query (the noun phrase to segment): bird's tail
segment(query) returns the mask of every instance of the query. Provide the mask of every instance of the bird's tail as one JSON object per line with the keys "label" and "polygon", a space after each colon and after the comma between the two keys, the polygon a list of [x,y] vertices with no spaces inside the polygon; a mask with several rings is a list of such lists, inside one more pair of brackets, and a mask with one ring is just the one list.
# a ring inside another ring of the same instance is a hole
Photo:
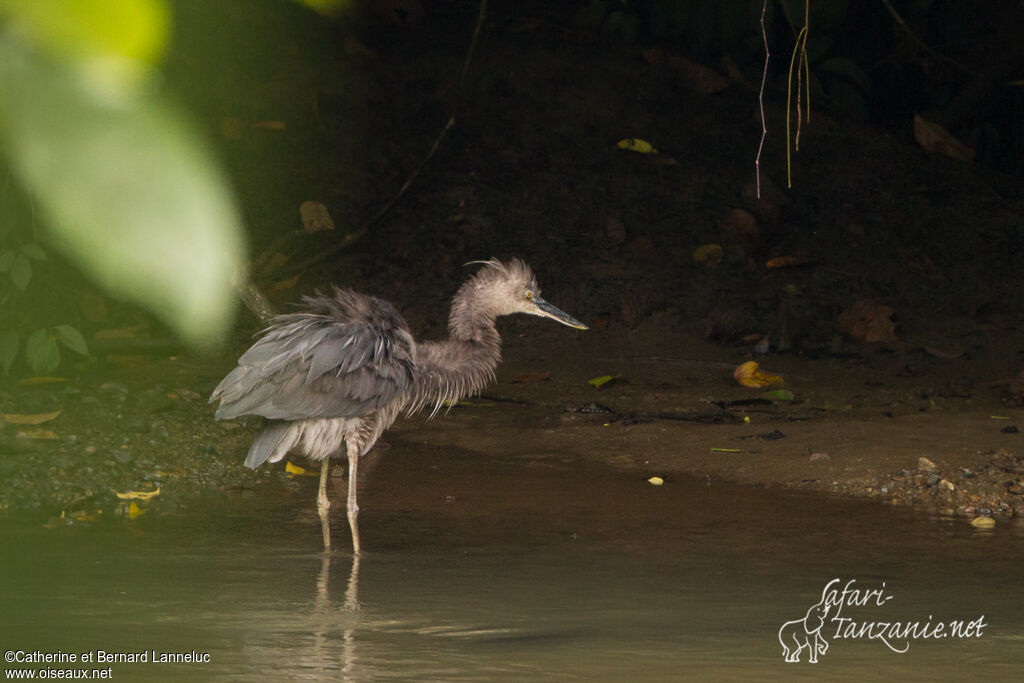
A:
{"label": "bird's tail", "polygon": [[[247,467],[255,469],[269,459],[278,460],[293,445],[287,442],[290,436],[290,424],[285,421],[268,421],[265,427],[252,443],[244,463]],[[280,452],[280,456],[274,458]]]}

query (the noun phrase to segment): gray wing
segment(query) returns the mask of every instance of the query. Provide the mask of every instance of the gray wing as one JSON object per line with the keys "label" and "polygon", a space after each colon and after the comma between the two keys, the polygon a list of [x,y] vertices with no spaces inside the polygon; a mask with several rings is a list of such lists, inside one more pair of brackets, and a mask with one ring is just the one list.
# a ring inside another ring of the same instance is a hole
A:
{"label": "gray wing", "polygon": [[324,297],[306,300],[315,311],[278,316],[264,337],[241,356],[237,367],[215,388],[210,401],[221,400],[215,418],[227,419],[250,414],[276,420],[356,417],[390,403],[406,394],[412,382],[415,365],[415,344],[403,319],[391,305],[381,300],[338,290],[334,298]]}

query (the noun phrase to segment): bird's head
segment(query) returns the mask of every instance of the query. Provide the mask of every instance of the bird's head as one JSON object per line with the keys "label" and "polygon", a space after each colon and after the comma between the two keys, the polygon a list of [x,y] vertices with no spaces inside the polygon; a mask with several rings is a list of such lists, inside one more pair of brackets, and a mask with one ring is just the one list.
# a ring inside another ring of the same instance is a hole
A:
{"label": "bird's head", "polygon": [[491,311],[495,316],[522,313],[549,318],[568,326],[583,330],[589,329],[586,325],[543,299],[540,294],[535,275],[529,266],[519,259],[503,262],[493,259],[481,262],[483,266],[468,284],[473,288],[477,301]]}

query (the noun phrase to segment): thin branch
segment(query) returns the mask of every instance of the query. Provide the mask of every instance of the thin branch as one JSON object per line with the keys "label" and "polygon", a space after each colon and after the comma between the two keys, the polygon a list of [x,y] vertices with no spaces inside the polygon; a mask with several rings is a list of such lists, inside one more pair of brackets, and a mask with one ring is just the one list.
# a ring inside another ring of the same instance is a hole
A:
{"label": "thin branch", "polygon": [[[796,61],[796,56],[800,46],[801,40],[807,29],[805,25],[799,32],[791,57],[788,74],[787,89],[786,112],[786,155],[787,177],[787,187],[792,188],[791,173],[791,118],[792,80],[794,65]],[[798,99],[797,107],[799,111],[799,99]]]}
{"label": "thin branch", "polygon": [[[801,93],[806,87],[807,113],[808,122],[810,118],[810,90],[809,61],[806,54],[806,44],[809,31],[809,0],[805,0],[805,20],[802,35],[802,40],[798,40],[798,48],[801,53],[797,67],[797,78],[798,82],[796,102],[797,116],[797,124],[794,139],[794,150],[799,152],[799,144],[803,121],[803,110],[801,106]],[[807,75],[805,84],[804,77],[805,71]]]}
{"label": "thin branch", "polygon": [[762,125],[762,132],[755,161],[756,182],[757,190],[757,198],[761,199],[760,161],[763,148],[767,133],[767,130],[764,107],[764,93],[769,64],[770,54],[765,25],[765,19],[767,8],[767,0],[764,0],[761,15],[760,22],[765,49],[765,59],[758,99]]}
{"label": "thin branch", "polygon": [[975,78],[979,75],[963,64],[953,59],[940,54],[925,43],[915,34],[888,0],[882,0],[883,5],[899,26],[916,45],[927,54],[940,63],[944,63],[960,71],[965,74]]}

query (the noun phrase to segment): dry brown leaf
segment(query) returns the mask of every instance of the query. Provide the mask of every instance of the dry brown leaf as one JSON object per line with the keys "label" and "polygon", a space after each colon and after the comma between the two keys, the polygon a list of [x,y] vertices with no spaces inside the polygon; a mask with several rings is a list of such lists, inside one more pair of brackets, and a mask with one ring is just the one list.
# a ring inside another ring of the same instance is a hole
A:
{"label": "dry brown leaf", "polygon": [[915,114],[913,123],[914,135],[919,144],[927,151],[944,155],[967,162],[973,162],[975,155],[975,151],[962,143],[937,123],[928,121]]}
{"label": "dry brown leaf", "polygon": [[289,262],[289,258],[281,252],[274,252],[266,261],[261,269],[264,274],[270,274],[278,270],[284,266]]}
{"label": "dry brown leaf", "polygon": [[275,282],[267,288],[267,294],[275,294],[287,292],[295,288],[302,274],[297,274],[291,278],[284,280]]}
{"label": "dry brown leaf", "polygon": [[887,306],[880,305],[869,299],[861,299],[854,303],[851,307],[839,315],[837,319],[837,325],[840,331],[853,339],[867,343],[898,343],[899,339],[895,332],[895,323],[890,319],[895,310]]}
{"label": "dry brown leaf", "polygon": [[734,208],[728,211],[721,223],[722,228],[739,240],[748,251],[755,251],[760,241],[760,231],[755,216],[746,210]]}
{"label": "dry brown leaf", "polygon": [[923,348],[927,353],[937,358],[948,359],[953,359],[958,358],[964,354],[964,350],[959,348],[944,348],[928,345],[924,345]]}
{"label": "dry brown leaf", "polygon": [[800,266],[808,264],[811,260],[806,257],[798,256],[782,256],[770,259],[765,264],[765,268],[779,268]]}
{"label": "dry brown leaf", "polygon": [[321,202],[313,200],[309,200],[302,203],[299,208],[300,215],[303,226],[304,233],[313,233],[322,231],[335,230],[335,225],[326,206]]}
{"label": "dry brown leaf", "polygon": [[678,70],[681,74],[686,85],[697,92],[704,94],[713,94],[726,89],[732,84],[732,80],[711,68],[692,61],[680,55],[668,54],[667,61],[669,66]]}

